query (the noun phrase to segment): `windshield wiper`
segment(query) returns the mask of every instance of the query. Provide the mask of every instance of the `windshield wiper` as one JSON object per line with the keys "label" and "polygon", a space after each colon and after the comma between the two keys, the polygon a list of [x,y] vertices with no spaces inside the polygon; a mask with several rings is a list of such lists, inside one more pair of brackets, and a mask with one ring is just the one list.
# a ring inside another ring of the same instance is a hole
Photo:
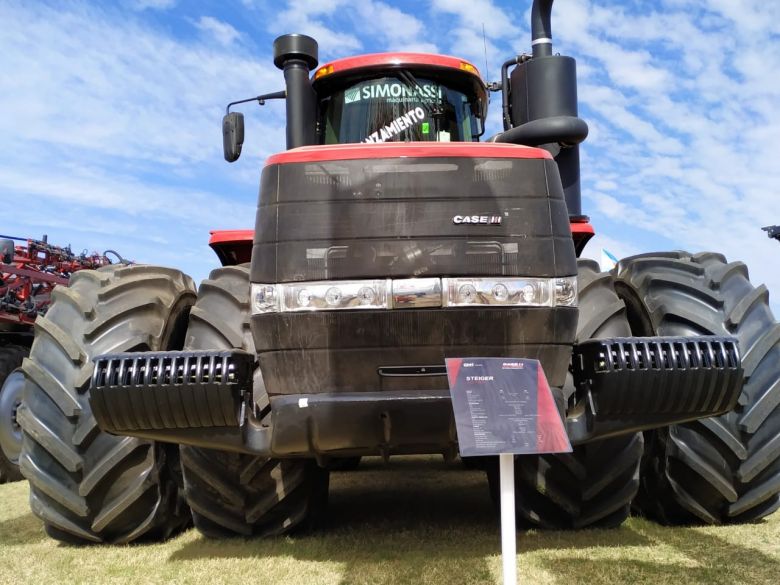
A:
{"label": "windshield wiper", "polygon": [[423,108],[434,123],[436,135],[438,135],[439,129],[439,120],[443,115],[442,108],[426,104],[422,97],[424,94],[424,90],[422,86],[411,72],[404,70],[397,72],[398,78],[408,87],[415,89],[420,97],[420,106]]}

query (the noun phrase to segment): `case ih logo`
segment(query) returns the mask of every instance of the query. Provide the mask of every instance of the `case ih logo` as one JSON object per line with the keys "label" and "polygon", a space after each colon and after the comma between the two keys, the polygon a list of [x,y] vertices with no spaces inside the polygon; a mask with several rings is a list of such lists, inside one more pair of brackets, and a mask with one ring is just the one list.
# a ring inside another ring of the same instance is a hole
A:
{"label": "case ih logo", "polygon": [[475,215],[467,216],[457,215],[453,217],[453,223],[457,225],[464,224],[500,225],[502,222],[502,216],[494,215],[489,216],[485,215]]}

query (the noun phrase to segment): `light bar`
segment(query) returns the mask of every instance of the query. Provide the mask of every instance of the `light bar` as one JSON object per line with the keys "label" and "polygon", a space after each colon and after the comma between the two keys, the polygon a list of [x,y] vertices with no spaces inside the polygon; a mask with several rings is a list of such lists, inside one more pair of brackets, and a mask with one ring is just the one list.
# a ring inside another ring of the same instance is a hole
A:
{"label": "light bar", "polygon": [[251,284],[252,314],[316,311],[453,307],[484,306],[519,307],[536,307],[577,306],[577,276],[559,278],[507,277],[503,278],[483,277],[431,278],[302,282],[278,284]]}

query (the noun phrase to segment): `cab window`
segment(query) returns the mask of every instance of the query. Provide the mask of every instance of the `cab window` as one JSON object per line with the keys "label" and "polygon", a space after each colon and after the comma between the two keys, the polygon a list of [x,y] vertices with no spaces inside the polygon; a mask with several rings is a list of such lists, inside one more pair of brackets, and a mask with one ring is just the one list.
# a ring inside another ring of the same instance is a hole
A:
{"label": "cab window", "polygon": [[480,122],[474,112],[478,110],[472,100],[464,93],[443,83],[401,72],[392,75],[354,82],[337,89],[321,103],[322,118],[320,124],[322,144],[367,142],[371,143],[409,141],[471,141],[476,139],[480,129]]}

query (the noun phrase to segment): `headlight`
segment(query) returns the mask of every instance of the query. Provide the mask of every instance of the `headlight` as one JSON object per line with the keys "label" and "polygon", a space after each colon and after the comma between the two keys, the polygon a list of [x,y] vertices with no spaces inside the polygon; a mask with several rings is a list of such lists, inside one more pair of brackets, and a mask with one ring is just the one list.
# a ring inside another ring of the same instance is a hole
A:
{"label": "headlight", "polygon": [[251,284],[252,314],[259,314],[272,312],[276,312],[280,311],[279,302],[276,285],[262,284]]}
{"label": "headlight", "polygon": [[554,306],[550,279],[522,278],[446,278],[444,284],[445,295],[444,306],[460,306],[481,305],[504,306]]}
{"label": "headlight", "polygon": [[[322,310],[369,309],[388,309],[387,280],[372,280],[370,281],[332,281],[292,283],[274,285],[252,284],[253,314],[260,314],[274,312],[290,312]],[[276,303],[267,302],[269,298],[277,299]],[[268,291],[269,287],[275,289],[272,296]]]}
{"label": "headlight", "polygon": [[556,306],[577,306],[578,302],[578,292],[577,277],[569,277],[567,278],[559,278],[555,279],[553,284],[554,290],[554,300]]}
{"label": "headlight", "polygon": [[337,281],[323,281],[277,284],[251,284],[252,314],[332,310],[390,309],[436,307],[498,306],[506,307],[511,306],[533,307],[577,306],[577,277],[573,276],[561,278],[484,278],[480,277],[388,279],[381,280]]}

